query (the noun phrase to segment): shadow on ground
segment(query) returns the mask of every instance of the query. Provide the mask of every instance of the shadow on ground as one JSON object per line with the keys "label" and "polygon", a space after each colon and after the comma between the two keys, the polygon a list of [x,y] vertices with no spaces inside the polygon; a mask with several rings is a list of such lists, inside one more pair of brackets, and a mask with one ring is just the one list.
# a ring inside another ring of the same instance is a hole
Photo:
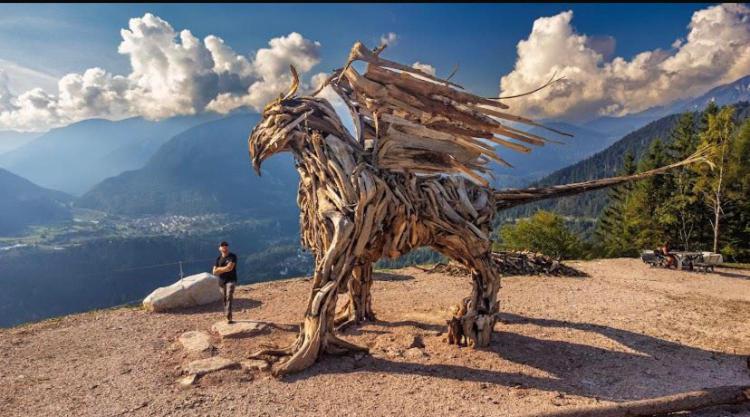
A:
{"label": "shadow on ground", "polygon": [[375,271],[372,276],[374,281],[405,281],[412,280],[415,278],[411,275],[391,273],[387,272]]}
{"label": "shadow on ground", "polygon": [[[216,302],[200,306],[171,310],[168,312],[171,314],[188,314],[215,313],[219,313],[223,314],[224,310],[223,304],[220,300]],[[257,308],[263,305],[261,301],[244,298],[238,298],[236,295],[233,301],[233,312],[239,312],[243,310],[247,310]]]}
{"label": "shadow on ground", "polygon": [[[542,339],[506,331],[496,331],[491,346],[485,350],[496,354],[505,360],[524,365],[547,373],[551,377],[542,377],[516,372],[506,372],[460,365],[394,361],[369,355],[358,361],[344,361],[339,365],[336,358],[324,357],[325,366],[317,365],[299,374],[288,376],[284,380],[290,382],[301,380],[323,373],[365,372],[416,375],[534,389],[616,401],[639,399],[734,383],[732,379],[748,377],[743,383],[750,384],[750,376],[744,356],[705,350],[625,330],[600,325],[559,320],[530,318],[504,312],[500,317],[503,324],[529,324],[544,327],[564,328],[595,333],[608,338],[633,351],[618,351],[567,341]],[[374,323],[383,327],[410,326],[436,331],[440,326],[409,321]]]}
{"label": "shadow on ground", "polygon": [[715,274],[724,277],[731,278],[735,278],[747,280],[750,280],[750,276],[746,275],[748,274],[743,274],[732,272],[725,270],[714,270],[716,271],[710,273]]}

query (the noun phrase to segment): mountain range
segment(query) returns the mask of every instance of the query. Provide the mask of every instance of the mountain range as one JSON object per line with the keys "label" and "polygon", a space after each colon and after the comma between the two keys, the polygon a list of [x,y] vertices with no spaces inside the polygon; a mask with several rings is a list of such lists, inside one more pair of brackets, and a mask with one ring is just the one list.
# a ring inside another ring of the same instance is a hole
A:
{"label": "mountain range", "polygon": [[[114,121],[95,119],[76,123],[41,135],[1,132],[0,139],[28,142],[0,155],[0,166],[7,168],[0,191],[13,198],[9,183],[24,184],[30,191],[26,195],[47,195],[25,219],[17,221],[18,227],[3,226],[15,234],[34,221],[44,222],[46,217],[33,214],[48,212],[53,223],[70,215],[64,208],[71,205],[126,216],[177,214],[231,213],[263,217],[281,215],[288,220],[296,210],[295,197],[298,178],[290,154],[277,155],[264,165],[264,175],[261,179],[252,172],[246,152],[246,137],[260,116],[253,113],[238,113],[220,118],[216,115],[175,117],[157,122],[136,118]],[[623,152],[631,148],[638,156],[655,136],[666,137],[675,120],[675,116],[658,116],[699,108],[710,101],[727,104],[739,99],[750,99],[750,75],[732,83],[715,88],[699,97],[621,118],[601,117],[582,126],[554,120],[542,121],[548,126],[574,135],[571,139],[536,127],[529,131],[564,143],[551,143],[535,149],[528,155],[501,149],[497,150],[514,168],[495,167],[493,186],[500,188],[570,182],[616,174]],[[595,216],[606,202],[604,192],[585,197],[548,202],[522,210],[526,212],[542,206],[573,215]],[[30,200],[6,198],[2,209],[16,216],[27,208]],[[617,132],[637,128],[622,137]],[[67,192],[54,194],[51,189]]]}
{"label": "mountain range", "polygon": [[42,135],[42,133],[28,132],[4,131],[0,131],[0,155],[16,149],[28,143]]}
{"label": "mountain range", "polygon": [[697,97],[675,101],[667,105],[655,107],[636,113],[619,117],[604,116],[596,118],[584,124],[583,127],[621,137],[642,127],[651,122],[672,114],[699,111],[706,107],[711,101],[720,106],[745,101],[750,101],[750,74],[732,82],[718,86]]}
{"label": "mountain range", "polygon": [[0,187],[3,197],[0,201],[0,236],[9,236],[23,231],[28,226],[36,224],[47,224],[71,220],[70,204],[74,198],[62,192],[43,188],[27,180],[4,169],[0,168]]}
{"label": "mountain range", "polygon": [[0,154],[0,166],[43,187],[59,190],[74,195],[80,195],[102,180],[128,170],[139,168],[159,147],[176,134],[188,128],[216,118],[216,115],[205,115],[176,117],[160,121],[149,121],[139,117],[116,121],[100,119],[90,119],[52,130],[13,150]]}
{"label": "mountain range", "polygon": [[165,214],[243,213],[250,216],[278,215],[296,213],[296,192],[298,179],[291,154],[276,155],[263,164],[263,177],[258,177],[252,169],[247,152],[247,138],[252,128],[259,120],[259,114],[238,114],[191,128],[175,136],[163,145],[142,168],[125,172],[101,182],[77,200],[76,206],[130,216]]}

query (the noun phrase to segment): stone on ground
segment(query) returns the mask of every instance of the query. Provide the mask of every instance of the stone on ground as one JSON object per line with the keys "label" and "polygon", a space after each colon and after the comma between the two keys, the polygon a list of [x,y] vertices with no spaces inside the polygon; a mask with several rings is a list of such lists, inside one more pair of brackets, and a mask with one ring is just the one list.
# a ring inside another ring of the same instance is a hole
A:
{"label": "stone on ground", "polygon": [[179,341],[188,353],[201,353],[211,349],[212,347],[210,336],[206,331],[188,331],[179,336]]}
{"label": "stone on ground", "polygon": [[239,364],[229,359],[218,356],[197,360],[189,363],[184,370],[190,375],[202,376],[208,373],[230,368],[236,368]]}
{"label": "stone on ground", "polygon": [[222,294],[219,285],[218,277],[208,273],[202,273],[186,277],[169,286],[157,288],[143,300],[143,307],[148,311],[160,312],[172,309],[196,306],[210,303],[221,300]]}
{"label": "stone on ground", "polygon": [[218,321],[211,328],[212,331],[219,334],[221,338],[239,338],[253,336],[263,332],[268,328],[267,324],[261,322],[249,321],[238,321],[230,324],[225,321]]}
{"label": "stone on ground", "polygon": [[415,347],[408,349],[403,353],[404,358],[405,357],[411,359],[417,359],[426,357],[427,355],[422,349]]}
{"label": "stone on ground", "polygon": [[194,384],[197,378],[196,374],[191,374],[189,375],[179,379],[178,383],[181,388],[188,388]]}

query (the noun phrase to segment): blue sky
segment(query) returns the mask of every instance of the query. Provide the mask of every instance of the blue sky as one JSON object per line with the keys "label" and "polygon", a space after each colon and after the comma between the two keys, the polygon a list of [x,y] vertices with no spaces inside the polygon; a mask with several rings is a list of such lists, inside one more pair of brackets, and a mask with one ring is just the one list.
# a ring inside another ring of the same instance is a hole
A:
{"label": "blue sky", "polygon": [[[461,68],[456,78],[471,90],[487,96],[498,95],[500,78],[511,73],[519,58],[516,48],[519,42],[529,38],[535,22],[540,18],[553,17],[570,10],[573,16],[561,24],[570,26],[574,33],[588,38],[609,40],[614,49],[597,65],[601,66],[616,56],[629,61],[645,51],[676,51],[673,43],[678,39],[687,39],[691,18],[712,8],[710,4],[533,4],[529,5],[457,4],[365,4],[243,4],[180,5],[170,4],[101,5],[92,4],[64,5],[0,4],[0,67],[14,66],[50,75],[23,81],[23,72],[6,72],[17,77],[9,82],[15,95],[35,82],[49,90],[54,88],[55,80],[68,73],[83,73],[87,68],[100,67],[110,74],[129,76],[131,56],[118,53],[118,45],[122,42],[121,29],[128,28],[129,20],[151,13],[170,24],[176,32],[187,28],[199,41],[210,35],[218,36],[238,54],[251,57],[261,48],[267,48],[269,40],[297,32],[307,40],[319,42],[318,62],[307,76],[328,71],[342,64],[352,43],[357,39],[375,47],[382,35],[393,32],[398,40],[387,51],[387,58],[408,63],[419,61],[436,67],[438,75],[447,75],[457,62]],[[747,25],[747,10],[734,8],[715,18],[720,26],[729,18],[736,25]],[[578,112],[632,111],[621,103],[604,103],[600,100]],[[507,85],[520,89],[545,77],[541,72],[523,81],[509,79]],[[742,70],[730,68],[708,84],[723,81]],[[559,66],[574,73],[576,64],[564,63]]]}
{"label": "blue sky", "polygon": [[266,45],[268,39],[294,31],[323,45],[320,71],[341,66],[352,43],[357,39],[374,46],[384,32],[398,33],[399,41],[388,53],[396,60],[429,62],[446,74],[457,61],[462,66],[461,75],[468,87],[487,94],[496,93],[499,75],[510,71],[515,61],[515,49],[517,42],[527,36],[535,19],[568,10],[575,12],[575,27],[583,34],[613,36],[617,41],[616,54],[628,58],[645,49],[666,48],[676,39],[684,35],[692,13],[707,4],[624,4],[602,5],[578,4],[499,5],[485,4],[373,4],[369,5],[345,4],[219,4],[215,5],[177,4],[96,5],[8,4],[0,6],[0,58],[58,76],[96,66],[115,72],[128,64],[127,58],[117,53],[121,28],[126,28],[129,19],[150,12],[169,22],[177,29],[188,28],[198,37],[214,34],[221,37],[238,52],[248,53]]}

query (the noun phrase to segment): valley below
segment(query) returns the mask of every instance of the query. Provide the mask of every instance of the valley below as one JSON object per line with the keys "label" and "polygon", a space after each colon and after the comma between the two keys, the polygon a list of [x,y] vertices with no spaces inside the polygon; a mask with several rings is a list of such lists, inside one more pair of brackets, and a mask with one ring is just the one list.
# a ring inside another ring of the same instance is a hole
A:
{"label": "valley below", "polygon": [[280,212],[275,218],[256,218],[240,214],[162,215],[131,217],[108,214],[91,210],[75,209],[72,221],[46,226],[36,226],[22,236],[0,238],[0,327],[12,326],[20,323],[97,308],[104,308],[138,301],[155,288],[170,284],[183,276],[211,270],[219,241],[226,240],[232,243],[232,249],[239,257],[238,273],[241,282],[247,283],[307,274],[312,268],[311,256],[299,248],[296,214]]}

